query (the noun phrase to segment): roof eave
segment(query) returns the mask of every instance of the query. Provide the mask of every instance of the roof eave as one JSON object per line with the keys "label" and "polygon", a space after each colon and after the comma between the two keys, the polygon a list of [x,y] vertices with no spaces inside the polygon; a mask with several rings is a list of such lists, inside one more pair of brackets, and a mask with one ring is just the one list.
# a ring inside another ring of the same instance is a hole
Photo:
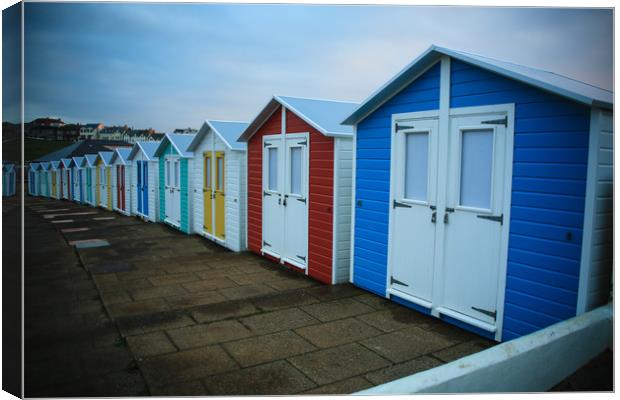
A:
{"label": "roof eave", "polygon": [[249,142],[249,141],[265,122],[269,118],[271,117],[281,104],[274,95],[267,103],[250,123],[246,129],[242,132],[237,141],[242,142]]}

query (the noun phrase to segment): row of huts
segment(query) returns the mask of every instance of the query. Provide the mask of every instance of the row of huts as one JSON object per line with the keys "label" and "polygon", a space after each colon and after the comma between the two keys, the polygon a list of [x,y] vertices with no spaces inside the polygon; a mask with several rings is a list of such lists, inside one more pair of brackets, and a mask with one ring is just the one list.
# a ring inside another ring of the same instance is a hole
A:
{"label": "row of huts", "polygon": [[360,104],[346,102],[274,96],[250,123],[207,120],[197,134],[166,134],[160,143],[138,142],[131,148],[30,165],[29,194],[81,202],[167,224],[186,233],[197,233],[234,251],[249,250],[330,285],[347,281],[378,295],[498,341],[509,340],[579,314],[608,301],[611,280],[612,248],[613,93],[553,73],[433,46]]}

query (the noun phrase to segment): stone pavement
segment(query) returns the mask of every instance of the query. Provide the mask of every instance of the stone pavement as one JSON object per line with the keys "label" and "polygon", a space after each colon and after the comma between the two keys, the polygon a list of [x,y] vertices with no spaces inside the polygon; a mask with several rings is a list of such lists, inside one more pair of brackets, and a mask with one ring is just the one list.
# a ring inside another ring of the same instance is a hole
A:
{"label": "stone pavement", "polygon": [[491,342],[348,285],[325,286],[250,253],[235,254],[197,235],[188,236],[164,225],[150,223],[97,208],[62,201],[27,197],[25,201],[25,270],[26,326],[25,384],[27,396],[83,396],[289,394],[314,393],[350,393],[445,363],[491,346]]}

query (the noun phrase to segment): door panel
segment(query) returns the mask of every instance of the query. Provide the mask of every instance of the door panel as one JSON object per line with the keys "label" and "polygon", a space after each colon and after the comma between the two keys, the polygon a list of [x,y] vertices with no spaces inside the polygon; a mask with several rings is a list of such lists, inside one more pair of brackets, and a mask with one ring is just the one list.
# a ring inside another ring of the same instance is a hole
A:
{"label": "door panel", "polygon": [[215,152],[215,183],[214,187],[215,217],[215,235],[221,239],[225,239],[225,164],[225,156],[224,152]]}
{"label": "door panel", "polygon": [[212,152],[208,151],[203,153],[203,202],[204,206],[203,227],[204,231],[210,234],[213,234],[213,209],[212,205],[213,201],[212,173],[213,167],[212,162],[213,164]]}
{"label": "door panel", "polygon": [[149,192],[148,178],[149,170],[147,161],[142,161],[142,200],[143,212],[145,216],[149,216],[149,205],[148,190]]}
{"label": "door panel", "polygon": [[432,287],[434,268],[435,226],[437,221],[436,194],[438,143],[438,122],[435,118],[425,120],[406,120],[398,121],[398,125],[408,128],[397,131],[394,136],[393,169],[394,200],[391,206],[391,250],[390,261],[391,269],[390,284],[393,289],[403,292],[425,302],[432,301]]}
{"label": "door panel", "polygon": [[57,197],[57,193],[56,176],[56,172],[53,172],[52,175],[52,195],[55,197]]}
{"label": "door panel", "polygon": [[448,179],[447,185],[447,208],[455,209],[446,218],[444,257],[444,307],[490,324],[496,323],[493,315],[497,310],[497,304],[503,216],[506,149],[506,128],[502,125],[482,125],[482,121],[492,119],[494,116],[464,116],[451,118]]}
{"label": "door panel", "polygon": [[263,136],[264,145],[263,152],[263,222],[262,226],[263,234],[263,251],[275,257],[280,258],[283,254],[284,209],[282,204],[283,196],[283,183],[282,174],[280,170],[284,160],[281,136],[278,135]]}
{"label": "door panel", "polygon": [[307,234],[308,230],[307,223],[307,196],[308,158],[308,140],[305,135],[301,137],[285,137],[285,161],[283,177],[285,178],[283,203],[284,207],[284,222],[285,248],[283,256],[287,262],[305,269],[307,262]]}
{"label": "door panel", "polygon": [[101,190],[100,179],[101,181],[100,173],[100,169],[97,165],[94,169],[95,169],[95,205],[99,207],[101,194]]}

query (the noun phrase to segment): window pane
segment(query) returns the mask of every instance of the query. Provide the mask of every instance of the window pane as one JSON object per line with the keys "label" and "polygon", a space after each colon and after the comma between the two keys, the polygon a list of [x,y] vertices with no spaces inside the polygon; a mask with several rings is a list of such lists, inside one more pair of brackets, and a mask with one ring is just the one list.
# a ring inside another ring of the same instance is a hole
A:
{"label": "window pane", "polygon": [[461,166],[460,189],[460,205],[464,206],[489,209],[491,204],[491,199],[493,148],[493,130],[470,130],[462,132]]}
{"label": "window pane", "polygon": [[268,180],[268,186],[269,190],[276,191],[278,190],[278,148],[269,148],[268,151],[269,175]]}
{"label": "window pane", "polygon": [[406,135],[405,175],[405,198],[414,200],[427,201],[428,171],[428,133],[412,133]]}
{"label": "window pane", "polygon": [[205,159],[205,187],[207,188],[211,188],[211,160],[208,156]]}
{"label": "window pane", "polygon": [[301,148],[297,147],[292,147],[290,155],[291,159],[290,168],[291,168],[290,173],[291,177],[290,186],[290,193],[295,194],[301,195],[302,193],[301,189],[302,167],[302,153]]}
{"label": "window pane", "polygon": [[223,161],[225,160],[221,157],[217,157],[217,175],[218,173],[217,182],[217,189],[218,191],[222,191],[223,187],[224,171]]}

